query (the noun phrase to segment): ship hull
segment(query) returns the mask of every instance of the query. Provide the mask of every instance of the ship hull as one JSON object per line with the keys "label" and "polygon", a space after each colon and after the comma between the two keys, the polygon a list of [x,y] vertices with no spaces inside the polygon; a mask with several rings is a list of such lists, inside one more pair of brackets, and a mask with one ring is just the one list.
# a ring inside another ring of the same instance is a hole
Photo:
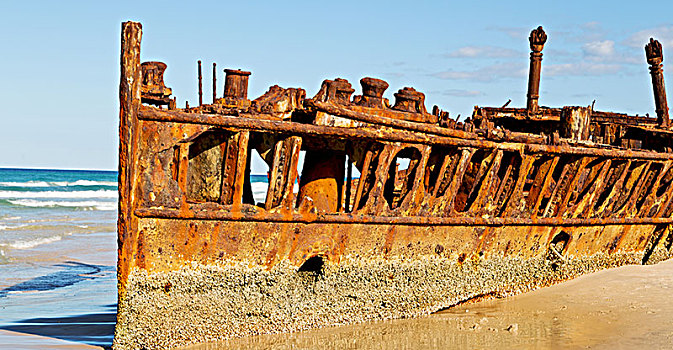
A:
{"label": "ship hull", "polygon": [[[142,260],[129,273],[124,295],[120,300],[115,346],[119,349],[141,348],[158,349],[266,333],[290,332],[313,328],[387,319],[425,315],[474,298],[507,296],[560,282],[583,274],[626,264],[653,263],[670,257],[670,237],[665,225],[623,225],[556,227],[534,226],[438,226],[433,227],[394,225],[245,222],[144,218],[139,221],[143,251]],[[570,240],[561,258],[548,250],[548,242],[561,231],[578,238]],[[299,264],[311,256],[316,257],[308,266]]]}

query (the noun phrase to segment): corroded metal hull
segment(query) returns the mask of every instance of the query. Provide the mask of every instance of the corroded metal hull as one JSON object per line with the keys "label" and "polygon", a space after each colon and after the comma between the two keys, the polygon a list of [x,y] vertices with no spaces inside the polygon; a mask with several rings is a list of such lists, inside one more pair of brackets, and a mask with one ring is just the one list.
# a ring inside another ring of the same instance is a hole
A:
{"label": "corroded metal hull", "polygon": [[[350,100],[353,90],[345,80],[326,81],[314,99],[306,99],[304,90],[274,87],[257,100],[247,101],[247,72],[228,70],[224,97],[211,104],[178,110],[163,83],[163,66],[156,62],[140,65],[141,25],[130,22],[123,24],[120,102],[119,310],[114,347],[119,349],[164,348],[254,334],[283,332],[373,320],[425,315],[476,297],[509,295],[559,282],[589,272],[625,264],[651,263],[671,257],[673,197],[673,153],[663,150],[584,143],[576,125],[595,133],[592,124],[570,123],[568,135],[551,137],[531,132],[496,129],[497,113],[507,112],[512,119],[518,111],[476,109],[474,123],[457,124],[436,108],[431,114],[424,109],[424,95],[408,87],[399,91],[392,107],[381,97],[388,84],[374,78],[363,78],[363,95]],[[255,203],[250,188],[250,155],[256,151],[269,167],[267,196],[264,203]],[[536,113],[561,115],[554,122],[599,115],[581,110],[546,111],[531,103]],[[605,124],[619,123],[619,117],[600,115]],[[607,135],[622,141],[632,135],[626,132]],[[298,157],[305,152],[302,168]],[[353,169],[362,174],[356,180]]]}

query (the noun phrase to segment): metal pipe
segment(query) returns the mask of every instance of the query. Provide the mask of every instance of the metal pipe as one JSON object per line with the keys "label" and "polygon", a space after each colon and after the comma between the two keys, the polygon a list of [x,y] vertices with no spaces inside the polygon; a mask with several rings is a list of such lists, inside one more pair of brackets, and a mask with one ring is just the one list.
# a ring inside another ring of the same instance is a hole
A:
{"label": "metal pipe", "polygon": [[213,104],[217,103],[216,102],[217,95],[216,92],[216,63],[213,63],[213,73],[212,77],[213,81],[212,86],[212,92]]}
{"label": "metal pipe", "polygon": [[202,64],[201,60],[198,60],[198,93],[199,101],[199,105],[200,107],[203,103],[202,94],[203,96],[202,83]]}
{"label": "metal pipe", "polygon": [[669,117],[663,72],[663,51],[661,43],[657,40],[650,38],[650,42],[645,47],[646,56],[652,80],[655,104],[657,116],[657,121],[660,127],[665,128],[669,128]]}
{"label": "metal pipe", "polygon": [[530,35],[529,40],[531,50],[528,87],[527,100],[527,106],[528,114],[537,114],[539,111],[538,98],[539,100],[539,89],[541,69],[542,53],[547,36],[542,27],[540,25],[538,28],[533,30]]}
{"label": "metal pipe", "polygon": [[622,218],[613,217],[605,218],[537,218],[518,217],[494,217],[490,218],[457,216],[453,217],[397,216],[382,216],[339,213],[335,214],[325,214],[313,216],[296,213],[291,214],[266,212],[258,213],[241,212],[233,213],[230,206],[221,206],[220,211],[211,208],[202,211],[198,204],[190,204],[190,209],[179,209],[139,208],[134,211],[135,216],[146,218],[196,220],[248,221],[255,222],[289,222],[318,223],[357,224],[386,225],[435,226],[572,226],[639,225],[673,224],[673,218],[668,217]]}

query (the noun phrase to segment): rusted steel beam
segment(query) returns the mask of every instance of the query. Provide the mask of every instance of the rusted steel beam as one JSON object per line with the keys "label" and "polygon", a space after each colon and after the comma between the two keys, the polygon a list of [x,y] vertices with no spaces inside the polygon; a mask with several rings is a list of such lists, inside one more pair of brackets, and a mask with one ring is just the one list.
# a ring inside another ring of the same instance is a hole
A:
{"label": "rusted steel beam", "polygon": [[[673,162],[667,160],[663,165],[650,189],[645,193],[649,193],[645,199],[637,215],[642,217],[657,216],[655,215],[651,215],[650,211],[655,205],[660,204],[661,200],[664,199],[667,191],[660,195],[659,193],[658,193],[662,185],[662,182],[668,173],[671,169]],[[669,184],[669,187],[673,187]]]}
{"label": "rusted steel beam", "polygon": [[596,177],[588,184],[586,193],[582,192],[573,208],[571,208],[567,211],[571,213],[571,217],[593,217],[594,204],[597,196],[604,191],[604,187],[607,179],[606,176],[613,162],[609,159],[603,162]]}
{"label": "rusted steel beam", "polygon": [[363,162],[361,175],[359,180],[354,199],[353,211],[357,210],[360,206],[360,201],[362,200],[363,194],[366,186],[370,186],[370,184],[367,184],[371,175],[369,173],[376,170],[371,167],[373,157],[378,156],[379,150],[369,148],[366,152]]}
{"label": "rusted steel beam", "polygon": [[531,49],[529,75],[527,99],[527,108],[528,114],[535,115],[533,114],[538,114],[539,108],[538,103],[541,66],[542,56],[543,56],[542,51],[547,38],[546,34],[540,25],[538,28],[531,31],[529,38],[530,48]]}
{"label": "rusted steel beam", "polygon": [[570,180],[565,188],[561,190],[566,193],[561,193],[560,201],[558,203],[558,209],[556,213],[556,217],[563,217],[565,211],[568,207],[568,204],[573,193],[578,183],[582,177],[585,167],[593,160],[589,157],[584,157],[578,162],[577,166],[571,174],[567,174],[567,176],[571,176]]}
{"label": "rusted steel beam", "polygon": [[607,209],[605,214],[614,217],[618,217],[634,194],[633,192],[638,188],[638,185],[642,176],[649,167],[649,162],[645,161],[644,162],[634,161],[631,164],[630,168],[626,169],[627,174],[622,184],[621,183],[622,189],[606,209]]}
{"label": "rusted steel beam", "polygon": [[221,115],[213,115],[160,110],[149,107],[140,110],[139,119],[144,120],[195,124],[229,128],[237,128],[278,133],[295,133],[301,135],[317,135],[341,137],[355,139],[376,139],[409,143],[415,143],[487,148],[495,148],[519,152],[586,155],[616,158],[634,158],[660,160],[673,159],[673,153],[667,153],[637,150],[597,148],[560,146],[499,142],[426,135],[418,133],[407,133],[393,130],[362,128],[339,128],[284,121],[256,119]]}
{"label": "rusted steel beam", "polygon": [[299,152],[301,148],[302,138],[295,136],[291,136],[280,140],[274,146],[273,151],[272,166],[270,167],[269,184],[265,205],[266,210],[281,206],[288,209],[294,207],[294,194],[292,189],[297,178],[297,167]]}
{"label": "rusted steel beam", "polygon": [[537,211],[547,189],[559,158],[559,157],[548,158],[543,164],[542,163],[539,167],[533,183],[530,189],[526,200],[528,206],[531,210],[531,215],[537,216]]}
{"label": "rusted steel beam", "polygon": [[659,217],[666,216],[666,210],[673,201],[673,187],[669,183],[668,189],[663,193],[664,200],[662,204],[653,216],[655,217]]}
{"label": "rusted steel beam", "polygon": [[[508,202],[503,205],[504,208],[502,216],[506,216],[517,215],[522,209],[522,201],[525,197],[523,191],[525,185],[533,166],[536,157],[529,155],[522,155],[521,166],[520,164],[518,176],[515,183],[512,196],[509,198]],[[535,217],[531,220],[537,220]]]}
{"label": "rusted steel beam", "polygon": [[643,170],[641,171],[635,186],[631,189],[631,193],[626,202],[615,214],[620,217],[627,216],[632,217],[634,213],[633,212],[636,202],[640,195],[641,191],[650,191],[650,188],[644,188],[647,178],[649,174],[649,171],[653,164],[653,161],[648,161],[645,165]]}
{"label": "rusted steel beam", "polygon": [[488,164],[488,169],[481,179],[479,184],[475,189],[477,192],[476,196],[474,200],[467,209],[468,212],[473,213],[477,213],[481,211],[484,205],[486,205],[489,201],[493,199],[494,192],[497,192],[499,183],[495,179],[500,168],[503,156],[503,150],[495,150],[489,165]]}
{"label": "rusted steel beam", "polygon": [[305,106],[313,107],[329,114],[345,117],[356,120],[374,124],[382,125],[404,129],[429,133],[446,136],[459,137],[465,139],[477,139],[477,134],[452,129],[442,128],[437,125],[409,121],[383,117],[372,114],[367,114],[353,111],[347,108],[330,103],[313,100],[305,100]]}
{"label": "rusted steel beam", "polygon": [[[493,208],[492,213],[497,216],[498,214],[502,212],[503,208],[506,207],[508,201],[511,196],[511,191],[504,192],[509,187],[510,178],[515,175],[511,172],[514,170],[515,164],[518,160],[515,156],[511,156],[509,160],[506,165],[506,170],[499,185],[495,194],[492,199],[494,205]],[[504,194],[504,197],[500,197]]]}
{"label": "rusted steel beam", "polygon": [[[603,217],[611,214],[613,207],[619,199],[623,193],[623,189],[630,173],[630,169],[632,164],[633,164],[631,160],[628,160],[625,165],[619,177],[613,186],[609,194],[599,208],[594,211],[596,217]],[[616,172],[619,169],[615,169]]]}
{"label": "rusted steel beam", "polygon": [[225,147],[222,168],[222,180],[220,194],[220,203],[225,204],[235,204],[242,203],[243,192],[245,177],[249,135],[248,130],[231,135],[228,140],[224,145]]}
{"label": "rusted steel beam", "polygon": [[[133,215],[136,203],[135,190],[137,183],[135,182],[137,167],[137,140],[140,133],[137,129],[138,116],[141,105],[141,81],[140,48],[142,36],[142,24],[135,22],[122,22],[121,43],[121,51],[119,97],[120,103],[119,145],[118,192],[119,197],[118,206],[118,220],[117,224],[119,248],[118,265],[118,274],[124,277],[128,275],[128,270],[133,265],[132,261],[134,257],[136,237],[130,235],[137,235],[136,224]],[[120,278],[120,301],[125,288],[126,278]]]}
{"label": "rusted steel beam", "polygon": [[475,149],[461,149],[460,158],[456,167],[455,173],[441,201],[444,205],[443,209],[445,214],[452,215],[455,213],[454,205],[455,205],[456,196],[462,184],[464,175],[468,165],[472,157],[476,151]]}
{"label": "rusted steel beam", "polygon": [[461,216],[447,217],[401,216],[396,217],[350,214],[329,214],[313,215],[273,213],[263,213],[253,214],[246,212],[233,212],[229,209],[217,210],[193,210],[187,211],[175,209],[139,208],[134,212],[138,217],[147,218],[216,220],[229,221],[277,222],[318,223],[360,224],[404,225],[417,226],[433,225],[442,226],[472,225],[487,226],[588,226],[615,225],[636,225],[673,224],[673,218],[561,218],[557,217],[551,218],[544,218],[500,217],[490,218]]}
{"label": "rusted steel beam", "polygon": [[669,112],[667,102],[663,72],[663,49],[661,43],[657,40],[650,38],[650,42],[645,47],[646,56],[651,76],[653,88],[657,117],[657,121],[660,127],[664,128],[668,128],[670,124],[669,119]]}

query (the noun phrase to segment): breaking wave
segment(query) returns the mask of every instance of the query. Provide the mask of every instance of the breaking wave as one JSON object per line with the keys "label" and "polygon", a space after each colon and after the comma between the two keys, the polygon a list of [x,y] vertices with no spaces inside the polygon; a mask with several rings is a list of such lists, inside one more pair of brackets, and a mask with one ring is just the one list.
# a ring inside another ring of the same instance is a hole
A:
{"label": "breaking wave", "polygon": [[109,211],[116,210],[117,206],[117,202],[89,201],[43,201],[28,199],[20,199],[18,200],[9,200],[8,202],[14,205],[28,207],[61,207],[82,208],[92,210]]}
{"label": "breaking wave", "polygon": [[23,241],[19,240],[12,243],[0,244],[0,247],[6,247],[14,249],[30,249],[36,247],[40,245],[52,243],[60,240],[63,238],[60,236],[50,236],[52,237],[39,238],[31,240]]}
{"label": "breaking wave", "polygon": [[16,182],[0,182],[0,186],[7,187],[55,187],[78,186],[111,186],[116,187],[118,182],[105,181],[79,180],[71,181],[72,182],[64,181],[51,182],[43,181],[38,181]]}
{"label": "breaking wave", "polygon": [[4,199],[9,198],[117,198],[119,192],[112,190],[89,190],[87,191],[44,191],[40,192],[4,191],[0,191],[0,198]]}

